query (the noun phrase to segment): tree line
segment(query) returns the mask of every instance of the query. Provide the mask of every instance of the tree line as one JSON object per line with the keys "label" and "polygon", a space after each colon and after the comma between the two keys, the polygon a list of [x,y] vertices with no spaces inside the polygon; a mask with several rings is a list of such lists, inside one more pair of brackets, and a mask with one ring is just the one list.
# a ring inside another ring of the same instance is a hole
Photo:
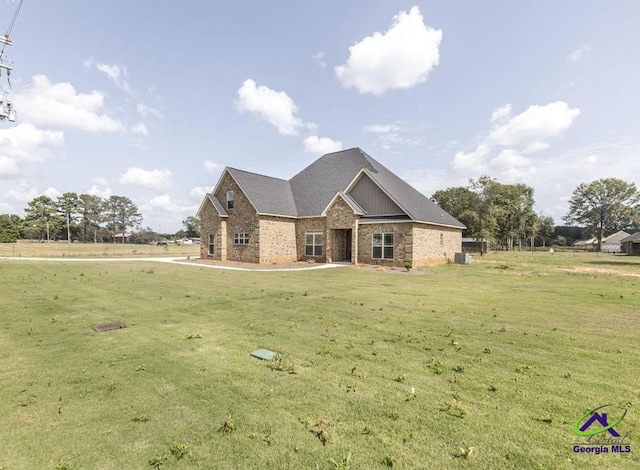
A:
{"label": "tree line", "polygon": [[78,194],[74,192],[66,192],[54,199],[42,194],[29,201],[23,219],[16,215],[0,214],[0,242],[15,242],[17,238],[38,239],[42,241],[63,240],[71,241],[75,240],[87,242],[109,241],[115,233],[125,233],[130,229],[139,228],[143,218],[136,205],[127,197],[114,195],[106,198],[88,194]]}
{"label": "tree line", "polygon": [[[545,246],[558,231],[552,218],[536,213],[534,209],[535,204],[533,187],[523,184],[504,184],[487,176],[482,176],[476,180],[470,179],[467,186],[452,187],[434,192],[432,198],[441,207],[466,225],[465,236],[480,240],[484,239],[493,243],[498,249],[513,250],[515,246]],[[640,230],[640,194],[633,183],[614,178],[606,178],[587,183],[582,183],[574,191],[569,201],[569,213],[563,218],[566,223],[580,225],[582,235],[596,237],[598,251],[605,235],[621,230],[632,232]]]}

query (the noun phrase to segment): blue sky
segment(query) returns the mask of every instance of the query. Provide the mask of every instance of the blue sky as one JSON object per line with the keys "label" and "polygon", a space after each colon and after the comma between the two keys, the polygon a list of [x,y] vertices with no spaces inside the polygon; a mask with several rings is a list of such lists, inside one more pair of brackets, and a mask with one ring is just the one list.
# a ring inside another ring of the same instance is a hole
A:
{"label": "blue sky", "polygon": [[[497,1],[322,1],[173,2],[144,0],[24,2],[5,54],[13,63],[11,96],[18,114],[16,123],[0,122],[0,213],[22,213],[28,201],[42,193],[54,197],[65,191],[130,197],[143,212],[145,226],[165,232],[178,231],[185,216],[194,215],[206,191],[211,191],[225,165],[287,179],[325,152],[358,146],[427,195],[487,174],[505,183],[523,182],[534,187],[538,213],[551,216],[560,224],[572,192],[579,183],[603,177],[619,177],[640,186],[640,27],[640,1],[551,1],[529,2]],[[7,28],[18,2],[0,1],[0,33]],[[0,84],[9,91],[4,75]]]}

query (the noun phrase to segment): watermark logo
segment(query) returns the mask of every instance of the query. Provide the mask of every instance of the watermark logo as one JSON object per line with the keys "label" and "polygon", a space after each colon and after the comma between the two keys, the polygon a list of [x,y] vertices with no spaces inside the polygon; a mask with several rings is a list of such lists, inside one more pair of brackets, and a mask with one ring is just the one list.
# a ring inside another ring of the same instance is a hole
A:
{"label": "watermark logo", "polygon": [[613,409],[611,404],[603,405],[588,411],[579,418],[573,426],[573,430],[576,435],[585,438],[585,442],[576,444],[572,447],[575,453],[592,453],[596,454],[605,453],[627,453],[631,452],[631,447],[628,441],[630,430],[623,434],[616,428],[620,425],[627,413],[626,408],[616,419],[617,412],[612,419],[607,412]]}

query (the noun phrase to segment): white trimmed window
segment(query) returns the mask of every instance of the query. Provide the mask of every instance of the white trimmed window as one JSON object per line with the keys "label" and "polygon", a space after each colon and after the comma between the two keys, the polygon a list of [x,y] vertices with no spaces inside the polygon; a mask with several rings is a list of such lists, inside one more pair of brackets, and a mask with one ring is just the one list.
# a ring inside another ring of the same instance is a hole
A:
{"label": "white trimmed window", "polygon": [[373,233],[372,236],[372,259],[393,259],[394,255],[394,233]]}
{"label": "white trimmed window", "polygon": [[213,255],[214,254],[215,244],[215,234],[208,234],[208,253],[209,255]]}
{"label": "white trimmed window", "polygon": [[227,209],[233,209],[234,207],[234,192],[233,190],[229,190],[226,194]]}
{"label": "white trimmed window", "polygon": [[305,256],[314,256],[319,257],[323,256],[323,246],[324,236],[323,232],[305,232]]}
{"label": "white trimmed window", "polygon": [[249,233],[243,232],[239,233],[235,233],[234,236],[234,245],[248,245],[249,243]]}

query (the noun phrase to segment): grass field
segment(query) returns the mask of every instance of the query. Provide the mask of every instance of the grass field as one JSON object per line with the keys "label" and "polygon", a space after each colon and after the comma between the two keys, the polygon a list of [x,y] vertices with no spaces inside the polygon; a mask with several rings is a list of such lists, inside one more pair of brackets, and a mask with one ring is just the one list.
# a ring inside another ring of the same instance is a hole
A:
{"label": "grass field", "polygon": [[34,241],[19,241],[15,243],[0,243],[0,257],[73,257],[77,258],[88,257],[137,257],[160,256],[199,256],[199,245],[170,245],[166,246],[142,244],[86,243],[78,243],[56,242],[42,243]]}
{"label": "grass field", "polygon": [[[0,469],[26,469],[355,468],[638,468],[640,464],[640,341],[640,259],[589,254],[509,253],[475,258],[471,266],[449,265],[420,271],[420,275],[345,268],[298,272],[236,272],[150,262],[77,263],[0,260],[0,450]],[[615,429],[627,437],[632,453],[577,454],[572,445],[586,441],[573,433],[573,424],[588,410],[608,403],[611,422],[622,407],[629,412]],[[249,351],[265,347],[280,352],[280,361],[266,362],[249,357]],[[97,333],[91,325],[122,320],[127,328]]]}

